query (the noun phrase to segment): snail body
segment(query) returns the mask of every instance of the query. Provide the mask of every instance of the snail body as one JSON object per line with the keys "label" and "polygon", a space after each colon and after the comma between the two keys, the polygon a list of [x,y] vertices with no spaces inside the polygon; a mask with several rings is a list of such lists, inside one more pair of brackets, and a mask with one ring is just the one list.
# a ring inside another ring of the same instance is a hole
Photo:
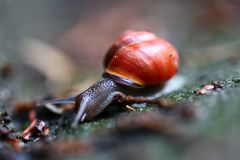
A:
{"label": "snail body", "polygon": [[151,99],[153,95],[163,87],[167,81],[173,77],[177,73],[179,58],[177,51],[171,44],[164,40],[157,37],[152,33],[143,31],[128,31],[123,33],[109,49],[104,60],[105,71],[103,74],[103,79],[93,85],[83,92],[76,96],[54,100],[39,101],[38,105],[42,105],[50,103],[52,104],[75,103],[76,107],[78,110],[77,115],[72,125],[72,126],[76,126],[80,120],[82,121],[92,119],[113,102],[121,102],[121,96],[128,95],[139,97],[140,96]]}

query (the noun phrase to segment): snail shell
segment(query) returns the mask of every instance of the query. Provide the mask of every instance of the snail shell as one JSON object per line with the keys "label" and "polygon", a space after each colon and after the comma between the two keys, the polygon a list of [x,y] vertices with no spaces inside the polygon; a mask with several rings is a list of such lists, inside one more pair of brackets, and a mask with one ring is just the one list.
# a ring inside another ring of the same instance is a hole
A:
{"label": "snail shell", "polygon": [[148,85],[163,84],[172,77],[176,74],[178,68],[179,62],[179,57],[177,52],[175,48],[171,44],[164,40],[158,37],[152,33],[144,31],[132,31],[132,30],[123,33],[116,41],[108,51],[104,61],[105,73],[111,76],[118,77],[121,79],[118,82],[126,85],[135,84],[142,86]]}

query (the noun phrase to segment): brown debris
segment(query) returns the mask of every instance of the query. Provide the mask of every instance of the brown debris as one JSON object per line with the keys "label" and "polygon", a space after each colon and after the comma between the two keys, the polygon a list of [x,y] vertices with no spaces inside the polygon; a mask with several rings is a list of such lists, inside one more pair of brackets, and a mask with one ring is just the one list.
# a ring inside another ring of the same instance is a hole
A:
{"label": "brown debris", "polygon": [[208,84],[204,86],[200,89],[197,90],[197,94],[202,94],[203,95],[209,92],[209,91],[216,90],[224,87],[216,81],[214,81],[210,84]]}
{"label": "brown debris", "polygon": [[19,137],[22,141],[26,143],[30,141],[34,141],[42,137],[44,137],[48,136],[49,132],[49,129],[44,121],[40,120],[36,120],[32,121],[30,125],[21,133]]}
{"label": "brown debris", "polygon": [[13,148],[14,149],[17,151],[20,151],[21,147],[20,148],[20,143],[18,142],[20,142],[18,138],[13,135],[13,131],[6,127],[1,127],[0,130],[0,141],[4,142],[11,145]]}
{"label": "brown debris", "polygon": [[17,151],[20,151],[21,147],[20,149],[19,139],[15,136],[13,135],[14,131],[8,127],[9,123],[10,125],[11,119],[7,112],[3,112],[5,113],[0,113],[0,141],[3,142],[4,142],[10,145],[14,149]]}
{"label": "brown debris", "polygon": [[206,94],[209,90],[213,90],[214,88],[215,87],[211,84],[208,84],[206,85],[202,88],[197,90],[197,94]]}
{"label": "brown debris", "polygon": [[127,110],[131,111],[135,111],[135,108],[131,106],[127,105],[125,106]]}
{"label": "brown debris", "polygon": [[0,113],[0,125],[1,123],[4,127],[5,126],[11,122],[11,119],[7,112],[2,112],[4,113]]}
{"label": "brown debris", "polygon": [[36,115],[35,111],[31,111],[29,114],[29,119],[33,121],[31,123],[18,137],[14,130],[8,127],[10,122],[11,122],[11,119],[6,112],[0,114],[0,141],[4,142],[11,145],[14,150],[19,151],[23,148],[22,147],[20,144],[20,142],[25,142],[34,141],[42,137],[44,137],[48,135],[49,134],[49,130],[44,121],[38,120],[36,119]]}

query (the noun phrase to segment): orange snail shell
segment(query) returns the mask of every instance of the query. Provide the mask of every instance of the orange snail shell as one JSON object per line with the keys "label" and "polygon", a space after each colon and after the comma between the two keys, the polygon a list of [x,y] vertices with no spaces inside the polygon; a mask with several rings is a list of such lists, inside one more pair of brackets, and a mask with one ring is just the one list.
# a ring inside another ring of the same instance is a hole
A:
{"label": "orange snail shell", "polygon": [[176,74],[178,68],[179,62],[179,56],[176,49],[168,42],[158,37],[152,33],[143,31],[127,31],[122,34],[112,46],[107,53],[107,55],[104,61],[104,65],[106,69],[105,72],[112,75],[131,81],[139,85],[148,85],[161,84],[168,80]]}

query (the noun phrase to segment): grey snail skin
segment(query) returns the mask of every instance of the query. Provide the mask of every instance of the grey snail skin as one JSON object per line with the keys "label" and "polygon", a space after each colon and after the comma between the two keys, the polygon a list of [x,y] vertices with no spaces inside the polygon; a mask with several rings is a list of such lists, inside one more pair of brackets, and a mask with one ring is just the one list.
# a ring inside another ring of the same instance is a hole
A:
{"label": "grey snail skin", "polygon": [[129,30],[125,32],[117,38],[116,42],[109,49],[104,60],[104,67],[105,69],[102,80],[94,84],[86,90],[78,95],[64,98],[49,100],[41,100],[37,102],[38,106],[49,104],[62,104],[75,103],[77,114],[72,124],[72,127],[76,127],[79,121],[90,120],[96,116],[112,103],[162,103],[154,95],[165,86],[166,82],[170,80],[177,72],[179,64],[179,56],[177,50],[167,41],[157,37],[156,35],[150,32]]}

